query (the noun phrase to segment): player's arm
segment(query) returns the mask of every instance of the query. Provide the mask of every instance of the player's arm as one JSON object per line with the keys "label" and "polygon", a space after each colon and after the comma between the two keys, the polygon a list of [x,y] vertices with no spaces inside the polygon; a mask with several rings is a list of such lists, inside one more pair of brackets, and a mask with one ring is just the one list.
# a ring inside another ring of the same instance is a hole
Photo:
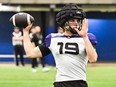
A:
{"label": "player's arm", "polygon": [[29,31],[32,25],[31,24],[29,25],[24,29],[23,30],[23,39],[24,47],[27,57],[32,58],[42,57],[42,54],[39,48],[40,47],[35,47],[31,42],[30,36],[29,35]]}
{"label": "player's arm", "polygon": [[35,48],[36,46],[34,42],[33,41],[32,44]]}
{"label": "player's arm", "polygon": [[88,37],[89,36],[87,36],[83,38],[85,42],[86,50],[86,51],[88,58],[89,62],[96,62],[97,60],[98,55],[97,54],[96,49],[93,47],[96,45],[93,46],[90,41]]}
{"label": "player's arm", "polygon": [[[97,60],[98,55],[97,54],[95,47],[94,47],[96,43],[95,40],[96,42],[95,37],[95,36],[91,34],[89,36],[87,32],[88,32],[88,20],[86,19],[84,19],[82,25],[82,27],[83,35],[82,35],[85,43],[86,51],[88,58],[89,62],[96,62]],[[91,40],[91,41],[90,42],[90,40]]]}
{"label": "player's arm", "polygon": [[42,56],[41,52],[39,48],[34,46],[31,42],[31,40],[29,36],[29,31],[25,29],[23,29],[23,39],[24,47],[27,57],[32,58],[42,57]]}
{"label": "player's arm", "polygon": [[35,48],[34,44],[32,44],[29,34],[29,29],[30,29],[32,25],[27,26],[24,30],[23,28],[23,37],[24,47],[26,54],[29,58],[35,58],[39,57],[39,58],[47,55],[51,53],[52,52],[48,49],[50,48],[45,47],[47,46],[43,44],[36,47]]}
{"label": "player's arm", "polygon": [[98,56],[96,51],[89,39],[88,35],[87,31],[88,33],[88,20],[86,19],[84,19],[82,23],[82,28],[80,32],[78,29],[75,29],[80,36],[82,36],[82,38],[83,38],[85,43],[86,51],[88,58],[89,62],[96,62],[97,60],[97,58]]}

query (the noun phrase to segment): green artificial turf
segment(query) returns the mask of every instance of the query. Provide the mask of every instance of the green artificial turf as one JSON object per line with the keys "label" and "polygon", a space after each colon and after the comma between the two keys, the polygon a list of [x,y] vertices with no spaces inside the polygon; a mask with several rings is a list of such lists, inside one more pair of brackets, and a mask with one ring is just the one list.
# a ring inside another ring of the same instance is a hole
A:
{"label": "green artificial turf", "polygon": [[[24,67],[20,66],[19,67],[13,66],[9,66],[9,67],[4,66],[0,66],[0,87],[53,87],[53,83],[55,79],[55,74],[56,72],[55,67],[47,66],[51,69],[50,70],[49,72],[42,72],[42,68],[40,67],[39,66],[37,72],[32,72],[31,67],[31,65],[30,67],[29,65]],[[87,69],[87,79],[89,87],[116,87],[116,66],[109,65],[105,66],[99,66],[95,65],[97,66],[88,66]]]}

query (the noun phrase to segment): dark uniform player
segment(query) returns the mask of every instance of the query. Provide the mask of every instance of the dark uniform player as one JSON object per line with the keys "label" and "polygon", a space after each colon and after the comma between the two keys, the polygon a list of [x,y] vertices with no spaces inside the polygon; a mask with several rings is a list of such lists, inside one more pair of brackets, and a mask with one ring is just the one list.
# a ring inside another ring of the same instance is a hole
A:
{"label": "dark uniform player", "polygon": [[53,33],[47,36],[45,41],[45,45],[37,46],[36,48],[32,46],[31,42],[29,38],[29,34],[28,32],[30,28],[32,25],[29,24],[23,31],[24,35],[24,45],[27,56],[31,57],[30,58],[46,56],[47,55],[51,52],[53,55],[55,59],[57,71],[56,78],[54,85],[54,87],[87,87],[86,76],[86,68],[88,61],[91,62],[96,62],[97,60],[97,54],[95,48],[94,48],[96,44],[96,39],[94,35],[90,33],[86,33],[88,32],[88,22],[86,18],[85,13],[77,4],[68,4],[62,8],[58,13],[56,16],[56,21],[60,27],[62,27],[65,31],[63,34]]}

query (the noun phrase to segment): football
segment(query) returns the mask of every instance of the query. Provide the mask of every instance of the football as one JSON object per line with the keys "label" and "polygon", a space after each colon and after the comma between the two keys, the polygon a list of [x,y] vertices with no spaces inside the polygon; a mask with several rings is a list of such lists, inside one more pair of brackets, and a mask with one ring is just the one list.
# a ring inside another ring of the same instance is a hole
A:
{"label": "football", "polygon": [[10,19],[10,21],[13,25],[17,27],[24,28],[29,24],[27,23],[33,23],[34,21],[34,17],[27,13],[23,12],[21,12],[14,14]]}

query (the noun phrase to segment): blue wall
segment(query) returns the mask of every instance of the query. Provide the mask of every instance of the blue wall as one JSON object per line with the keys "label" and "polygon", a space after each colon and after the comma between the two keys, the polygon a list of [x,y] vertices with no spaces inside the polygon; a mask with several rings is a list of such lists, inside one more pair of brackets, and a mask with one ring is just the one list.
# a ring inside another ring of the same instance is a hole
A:
{"label": "blue wall", "polygon": [[97,47],[97,51],[99,56],[98,61],[116,61],[116,18],[115,20],[111,19],[89,19],[89,32],[91,32],[95,34],[97,38],[98,42]]}
{"label": "blue wall", "polygon": [[10,24],[9,19],[13,14],[13,13],[10,14],[6,12],[7,13],[0,13],[0,54],[9,54],[10,52],[10,55],[13,51],[12,50],[12,43],[11,45],[12,40],[12,38],[11,40],[12,36],[13,26]]}

